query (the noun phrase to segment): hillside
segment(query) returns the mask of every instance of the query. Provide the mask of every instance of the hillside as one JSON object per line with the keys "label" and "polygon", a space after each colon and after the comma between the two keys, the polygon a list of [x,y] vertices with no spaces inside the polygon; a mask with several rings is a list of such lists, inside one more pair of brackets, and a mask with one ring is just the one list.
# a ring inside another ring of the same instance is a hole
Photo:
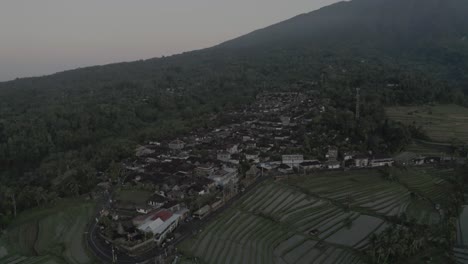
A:
{"label": "hillside", "polygon": [[39,78],[26,78],[0,84],[0,186],[8,190],[0,193],[0,208],[8,214],[0,224],[8,223],[11,213],[11,194],[21,190],[23,194],[18,197],[18,210],[37,205],[34,199],[27,198],[48,189],[48,197],[60,197],[85,193],[97,183],[96,177],[130,154],[137,143],[175,135],[202,126],[208,126],[213,115],[221,115],[225,110],[250,102],[261,90],[295,89],[316,90],[331,101],[338,113],[352,113],[354,106],[353,99],[355,86],[363,87],[363,96],[369,111],[368,122],[357,132],[368,140],[385,119],[381,115],[384,105],[419,104],[431,102],[466,104],[468,61],[468,17],[468,3],[463,0],[356,0],[333,5],[302,15],[208,49],[167,57],[73,70]]}
{"label": "hillside", "polygon": [[425,42],[433,46],[447,40],[457,41],[460,45],[468,35],[468,19],[465,14],[468,10],[468,2],[461,0],[451,0],[447,1],[439,0],[355,0],[347,2],[341,2],[310,13],[300,15],[291,19],[227,42],[220,47],[239,47],[250,48],[256,46],[268,46],[275,45],[284,47],[290,45],[311,45],[317,47],[324,47],[328,45],[335,47],[372,48],[389,49],[395,50],[396,47],[412,47]]}

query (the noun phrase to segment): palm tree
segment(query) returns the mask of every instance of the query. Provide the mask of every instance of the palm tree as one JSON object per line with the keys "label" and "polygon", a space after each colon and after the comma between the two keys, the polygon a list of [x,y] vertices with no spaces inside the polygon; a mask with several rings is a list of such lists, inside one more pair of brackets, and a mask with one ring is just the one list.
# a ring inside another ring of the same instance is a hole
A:
{"label": "palm tree", "polygon": [[3,192],[4,190],[5,195],[11,199],[11,203],[13,208],[13,214],[16,219],[17,213],[17,208],[16,193],[14,189],[14,188],[6,186],[5,185]]}

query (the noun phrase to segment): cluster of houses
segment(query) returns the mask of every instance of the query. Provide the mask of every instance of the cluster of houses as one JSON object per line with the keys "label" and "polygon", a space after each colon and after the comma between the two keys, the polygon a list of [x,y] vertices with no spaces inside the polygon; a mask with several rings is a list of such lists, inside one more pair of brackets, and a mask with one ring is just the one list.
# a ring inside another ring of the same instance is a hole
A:
{"label": "cluster of houses", "polygon": [[366,153],[341,153],[337,147],[329,146],[326,155],[317,159],[309,159],[299,150],[303,149],[304,127],[315,117],[326,111],[327,104],[313,96],[301,93],[265,93],[258,96],[256,102],[241,110],[223,114],[221,125],[199,128],[184,136],[157,142],[150,142],[135,149],[135,157],[124,161],[125,172],[124,188],[150,190],[153,194],[145,203],[135,204],[117,200],[113,204],[113,208],[103,214],[108,214],[116,224],[117,239],[111,241],[129,252],[133,252],[150,245],[161,245],[182,221],[192,217],[202,219],[219,208],[242,189],[254,183],[262,175],[277,175],[298,173],[322,169],[339,169],[345,167],[354,167],[358,168],[391,166],[395,163],[391,157]]}
{"label": "cluster of houses", "polygon": [[[303,93],[267,93],[258,96],[256,102],[241,110],[225,113],[216,126],[197,129],[182,137],[164,140],[159,142],[150,142],[135,149],[135,157],[127,160],[123,164],[126,170],[123,182],[125,188],[150,191],[154,194],[144,202],[139,204],[117,199],[112,204],[112,208],[102,213],[112,219],[117,238],[107,239],[121,248],[131,253],[147,246],[163,243],[166,237],[187,217],[192,217],[202,219],[215,210],[219,208],[228,200],[236,195],[240,189],[254,183],[268,165],[278,163],[274,171],[280,174],[283,157],[287,159],[287,155],[282,156],[286,150],[302,147],[302,136],[298,132],[298,127],[308,123],[310,118],[321,111],[316,101]],[[305,160],[297,155],[302,161],[294,161],[291,154],[289,165],[294,166]]]}

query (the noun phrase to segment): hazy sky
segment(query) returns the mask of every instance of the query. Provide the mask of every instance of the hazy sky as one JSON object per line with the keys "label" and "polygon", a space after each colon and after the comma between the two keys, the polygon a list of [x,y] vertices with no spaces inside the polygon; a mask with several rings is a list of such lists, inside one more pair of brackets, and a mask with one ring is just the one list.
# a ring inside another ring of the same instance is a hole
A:
{"label": "hazy sky", "polygon": [[74,68],[157,57],[211,46],[302,13],[308,12],[338,1],[337,0],[164,0],[0,0],[0,82],[20,77],[43,75]]}

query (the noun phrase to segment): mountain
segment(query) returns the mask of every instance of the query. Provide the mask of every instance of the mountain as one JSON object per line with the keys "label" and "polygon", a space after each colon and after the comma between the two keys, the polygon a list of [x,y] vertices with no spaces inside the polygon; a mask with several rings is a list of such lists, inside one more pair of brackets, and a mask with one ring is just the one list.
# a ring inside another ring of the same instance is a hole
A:
{"label": "mountain", "polygon": [[[330,100],[330,104],[345,116],[352,116],[354,87],[361,86],[368,109],[363,108],[361,125],[357,142],[364,142],[371,137],[375,142],[384,119],[382,106],[386,104],[416,104],[436,102],[466,104],[468,89],[468,0],[354,0],[349,2],[341,2],[291,19],[210,48],[167,57],[79,69],[36,78],[26,78],[0,84],[0,186],[22,189],[25,185],[38,186],[59,196],[67,196],[71,186],[80,193],[85,193],[96,184],[96,175],[115,167],[115,163],[132,154],[134,146],[139,142],[167,137],[202,126],[209,126],[213,114],[222,115],[223,110],[250,102],[259,92],[269,89],[314,89]],[[35,206],[26,194],[18,203],[18,209]],[[332,131],[340,131],[342,121],[327,125]],[[10,200],[0,194],[0,209],[9,208],[3,204]],[[50,182],[62,182],[54,186]]]}
{"label": "mountain", "polygon": [[468,2],[463,0],[354,0],[347,2],[341,2],[307,14],[303,14],[286,21],[277,24],[251,33],[220,45],[220,47],[243,48],[274,46],[294,46],[309,45],[317,47],[324,47],[330,45],[334,47],[341,47],[350,46],[355,47],[393,49],[399,47],[411,47],[423,43],[439,44],[443,41],[453,41],[463,45],[468,34]]}
{"label": "mountain", "polygon": [[[374,57],[387,56],[401,63],[413,62],[434,65],[450,72],[450,77],[465,80],[465,70],[468,66],[468,1],[462,0],[354,0],[334,4],[306,14],[301,15],[221,44],[211,48],[163,58],[80,69],[34,79],[35,82],[64,82],[73,86],[126,80],[130,81],[153,78],[154,72],[167,67],[175,66],[193,69],[201,66],[213,69],[227,61],[236,63],[253,55],[257,57],[280,50],[295,50],[295,54],[306,51],[317,53],[322,52],[349,54],[353,56]],[[14,81],[0,86],[13,86],[17,88],[30,82]]]}

